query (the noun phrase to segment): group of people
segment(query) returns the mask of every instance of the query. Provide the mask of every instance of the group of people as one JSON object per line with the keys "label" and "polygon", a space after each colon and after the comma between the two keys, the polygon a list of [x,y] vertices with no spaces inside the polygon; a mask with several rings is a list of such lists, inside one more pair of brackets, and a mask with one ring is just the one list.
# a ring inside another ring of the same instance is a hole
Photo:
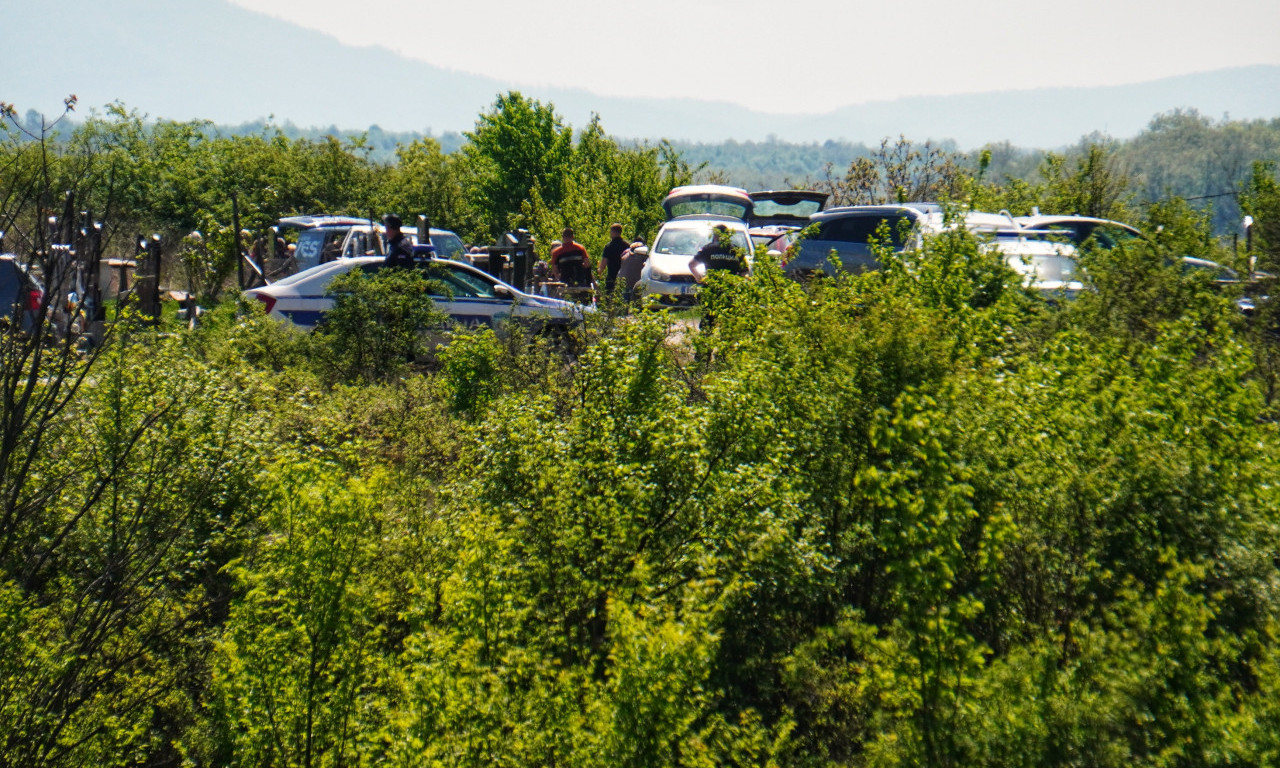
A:
{"label": "group of people", "polygon": [[[553,279],[573,288],[589,287],[597,282],[594,278],[591,259],[584,246],[574,240],[574,229],[567,227],[562,231],[562,240],[553,242],[550,257],[550,272]],[[630,243],[622,237],[623,226],[616,223],[610,226],[610,239],[602,251],[600,262],[601,269],[605,274],[605,291],[611,293],[615,290],[618,279],[629,256],[634,256],[635,273],[624,285],[627,290],[639,279],[639,270],[643,265],[643,255],[635,251],[643,246],[643,242]]]}
{"label": "group of people", "polygon": [[[623,229],[621,224],[616,223],[610,226],[610,239],[603,249],[600,260],[600,270],[604,272],[606,293],[613,293],[620,278],[625,296],[629,294],[638,280],[647,256],[643,241],[629,242],[622,237]],[[550,270],[552,278],[571,287],[589,287],[595,283],[590,256],[582,245],[574,240],[574,230],[567,226],[562,233],[562,240],[552,243]],[[700,282],[710,270],[726,270],[743,275],[747,269],[741,255],[731,244],[731,232],[723,225],[716,225],[709,240],[690,260],[690,270]]]}
{"label": "group of people", "polygon": [[[615,223],[610,226],[610,239],[602,251],[599,263],[604,276],[604,291],[613,294],[621,277],[624,296],[628,298],[639,277],[647,256],[643,241],[630,242],[623,238],[623,224]],[[550,277],[570,288],[588,288],[596,285],[591,257],[584,246],[574,240],[574,229],[565,226],[561,240],[553,242],[550,257]],[[709,241],[690,261],[690,270],[699,281],[710,270],[724,269],[740,274],[746,270],[740,255],[731,247],[729,229],[717,224]],[[386,240],[386,264],[393,266],[410,266],[418,259],[431,256],[434,250],[429,241],[417,246],[402,230],[402,220],[395,214],[388,214],[383,218]]]}

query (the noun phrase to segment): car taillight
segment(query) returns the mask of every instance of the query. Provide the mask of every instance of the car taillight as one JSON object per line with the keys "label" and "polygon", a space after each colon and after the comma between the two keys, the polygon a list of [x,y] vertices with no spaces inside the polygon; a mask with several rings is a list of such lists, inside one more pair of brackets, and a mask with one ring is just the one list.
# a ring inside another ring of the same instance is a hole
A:
{"label": "car taillight", "polygon": [[43,301],[43,292],[38,289],[29,289],[26,300],[26,310],[33,313],[38,313],[42,307]]}
{"label": "car taillight", "polygon": [[255,298],[262,302],[265,308],[265,313],[270,314],[277,300],[276,297],[267,295],[260,293],[254,294]]}

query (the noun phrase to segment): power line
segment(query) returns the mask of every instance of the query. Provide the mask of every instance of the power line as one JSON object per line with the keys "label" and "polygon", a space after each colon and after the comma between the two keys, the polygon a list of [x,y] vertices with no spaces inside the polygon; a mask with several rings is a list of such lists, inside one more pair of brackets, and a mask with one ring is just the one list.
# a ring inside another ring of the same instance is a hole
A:
{"label": "power line", "polygon": [[1238,196],[1240,192],[1234,191],[1227,192],[1224,192],[1213,194],[1191,197],[1182,198],[1187,201],[1210,199],[1215,198],[1229,196]]}

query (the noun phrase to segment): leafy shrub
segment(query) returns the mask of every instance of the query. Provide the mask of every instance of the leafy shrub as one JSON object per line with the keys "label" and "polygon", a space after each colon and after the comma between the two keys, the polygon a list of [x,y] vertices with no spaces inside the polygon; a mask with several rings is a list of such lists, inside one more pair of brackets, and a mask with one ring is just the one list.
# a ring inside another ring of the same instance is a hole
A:
{"label": "leafy shrub", "polygon": [[381,269],[369,276],[360,270],[351,270],[335,278],[326,291],[334,297],[334,304],[317,330],[318,339],[315,347],[320,363],[332,379],[340,381],[384,381],[402,375],[410,363],[428,353],[432,345],[429,332],[444,325],[448,317],[434,306],[429,294],[447,295],[447,288],[414,269]]}

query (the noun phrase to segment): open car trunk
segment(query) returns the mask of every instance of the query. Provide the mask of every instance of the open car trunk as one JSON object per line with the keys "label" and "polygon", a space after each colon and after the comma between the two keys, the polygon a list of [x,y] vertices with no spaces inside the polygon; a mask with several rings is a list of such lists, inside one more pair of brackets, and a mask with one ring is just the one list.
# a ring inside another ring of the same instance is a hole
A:
{"label": "open car trunk", "polygon": [[778,226],[788,226],[803,227],[807,225],[811,215],[824,209],[828,197],[827,193],[805,190],[771,190],[749,193],[754,207],[748,220],[751,227]]}
{"label": "open car trunk", "polygon": [[662,202],[668,220],[682,216],[698,214],[706,214],[736,218],[747,222],[752,214],[753,204],[751,197],[742,189],[720,185],[692,185],[674,188]]}

